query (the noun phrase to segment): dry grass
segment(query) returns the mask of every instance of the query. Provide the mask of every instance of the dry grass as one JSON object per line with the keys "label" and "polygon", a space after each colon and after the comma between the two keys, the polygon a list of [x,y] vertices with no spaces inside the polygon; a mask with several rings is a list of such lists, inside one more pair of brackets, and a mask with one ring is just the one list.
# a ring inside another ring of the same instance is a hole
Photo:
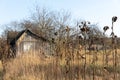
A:
{"label": "dry grass", "polygon": [[[81,80],[83,78],[84,74],[84,59],[79,58],[78,60],[77,55],[74,59],[70,60],[70,64],[68,65],[66,65],[66,58],[59,59],[55,57],[47,57],[47,58],[43,55],[37,54],[27,53],[22,55],[14,59],[11,59],[11,60],[7,62],[7,66],[5,67],[6,71],[5,75],[4,76],[3,75],[1,72],[2,72],[2,66],[0,63],[0,75],[1,77],[2,75],[4,79],[5,80]],[[96,62],[95,60],[95,64],[92,64],[92,60],[94,60],[94,56],[92,55],[96,52],[90,52],[93,54],[89,54],[89,52],[88,51],[86,57],[87,55],[86,61],[87,59],[86,72],[86,80],[93,80],[93,70],[94,72],[94,80],[105,80],[105,79],[109,80],[113,80],[113,73],[114,71],[112,65],[110,65],[107,68],[108,69],[103,69],[104,66],[102,64],[102,52],[98,52],[97,55],[98,58]],[[117,67],[117,72],[118,80],[120,79],[120,66]],[[112,58],[112,55],[110,55],[109,58]],[[109,64],[113,63],[111,62],[109,62]],[[83,53],[85,52],[80,52]],[[68,69],[68,73],[67,71]]]}
{"label": "dry grass", "polygon": [[41,76],[42,77],[44,78],[45,74],[46,73],[42,71],[46,69],[44,68],[47,67],[51,61],[52,59],[49,60],[49,61],[42,56],[41,57],[37,55],[34,55],[31,53],[28,54],[28,53],[25,54],[20,56],[7,62],[7,66],[5,67],[6,71],[6,74],[4,76],[4,80],[41,80]]}
{"label": "dry grass", "polygon": [[0,80],[2,80],[3,76],[3,67],[1,61],[0,62]]}

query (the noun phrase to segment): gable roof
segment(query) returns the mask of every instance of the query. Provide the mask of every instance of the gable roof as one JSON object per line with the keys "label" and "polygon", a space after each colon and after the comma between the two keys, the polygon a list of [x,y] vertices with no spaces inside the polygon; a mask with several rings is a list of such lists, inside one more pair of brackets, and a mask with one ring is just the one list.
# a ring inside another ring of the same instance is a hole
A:
{"label": "gable roof", "polygon": [[46,39],[41,36],[39,36],[28,29],[24,29],[26,30],[23,30],[16,35],[16,37],[15,37],[10,41],[10,45],[14,45],[19,38],[25,33],[29,34],[36,39],[40,39],[44,41],[48,41],[48,42],[50,41]]}

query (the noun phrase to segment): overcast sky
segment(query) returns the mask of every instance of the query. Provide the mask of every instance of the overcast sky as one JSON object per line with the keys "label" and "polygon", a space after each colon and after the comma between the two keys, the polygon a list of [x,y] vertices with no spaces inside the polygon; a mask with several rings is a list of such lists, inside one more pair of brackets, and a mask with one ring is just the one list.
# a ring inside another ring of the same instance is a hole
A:
{"label": "overcast sky", "polygon": [[[73,17],[85,20],[90,21],[93,23],[98,23],[98,24],[101,28],[106,25],[110,26],[111,28],[111,20],[112,16],[117,16],[118,18],[118,19],[114,26],[115,34],[118,34],[116,35],[120,36],[120,0],[0,0],[0,26],[6,24],[7,24],[13,21],[19,21],[28,17],[30,17],[29,16],[31,12],[37,4],[38,5],[41,7],[45,7],[48,8],[52,10],[56,10],[58,11],[62,9],[67,10],[65,11],[70,11]],[[2,26],[0,32],[1,33],[2,31]],[[108,31],[108,32],[109,33],[111,30]]]}

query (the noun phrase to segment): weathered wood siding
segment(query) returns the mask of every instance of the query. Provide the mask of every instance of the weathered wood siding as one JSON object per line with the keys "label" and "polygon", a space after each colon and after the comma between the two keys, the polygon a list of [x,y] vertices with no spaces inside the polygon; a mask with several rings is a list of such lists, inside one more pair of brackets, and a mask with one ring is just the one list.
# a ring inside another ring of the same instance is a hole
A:
{"label": "weathered wood siding", "polygon": [[51,47],[50,43],[44,41],[39,39],[34,38],[32,35],[25,33],[17,40],[16,44],[17,52],[16,50],[17,55],[23,54],[26,53],[30,53],[30,52],[34,53],[47,54],[52,54],[50,53],[54,50],[51,49]]}

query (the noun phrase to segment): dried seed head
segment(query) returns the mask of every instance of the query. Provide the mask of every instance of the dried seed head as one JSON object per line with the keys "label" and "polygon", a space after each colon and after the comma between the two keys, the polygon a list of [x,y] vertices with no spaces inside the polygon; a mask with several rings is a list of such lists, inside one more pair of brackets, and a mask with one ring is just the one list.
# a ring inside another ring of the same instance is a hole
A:
{"label": "dried seed head", "polygon": [[106,65],[105,67],[104,65],[104,69],[107,69]]}
{"label": "dried seed head", "polygon": [[106,31],[110,28],[108,26],[104,26],[103,30]]}
{"label": "dried seed head", "polygon": [[88,27],[84,27],[79,29],[83,32],[88,32],[89,30],[89,28]]}
{"label": "dried seed head", "polygon": [[53,37],[52,40],[53,44],[55,40]]}
{"label": "dried seed head", "polygon": [[57,36],[59,34],[56,32],[53,34]]}
{"label": "dried seed head", "polygon": [[69,71],[68,69],[66,72],[66,75]]}
{"label": "dried seed head", "polygon": [[116,38],[117,38],[117,35],[113,36]]}
{"label": "dried seed head", "polygon": [[78,36],[79,39],[83,39],[82,38],[81,34],[80,36]]}
{"label": "dried seed head", "polygon": [[65,41],[63,41],[63,44],[65,44]]}
{"label": "dried seed head", "polygon": [[80,31],[85,32],[85,28],[84,27],[79,29],[82,30]]}
{"label": "dried seed head", "polygon": [[81,22],[81,24],[84,24],[84,22]]}
{"label": "dried seed head", "polygon": [[89,24],[90,24],[89,20],[88,23]]}
{"label": "dried seed head", "polygon": [[118,17],[114,16],[112,18],[112,22],[116,22],[117,18]]}
{"label": "dried seed head", "polygon": [[81,25],[79,25],[79,28],[81,28]]}

